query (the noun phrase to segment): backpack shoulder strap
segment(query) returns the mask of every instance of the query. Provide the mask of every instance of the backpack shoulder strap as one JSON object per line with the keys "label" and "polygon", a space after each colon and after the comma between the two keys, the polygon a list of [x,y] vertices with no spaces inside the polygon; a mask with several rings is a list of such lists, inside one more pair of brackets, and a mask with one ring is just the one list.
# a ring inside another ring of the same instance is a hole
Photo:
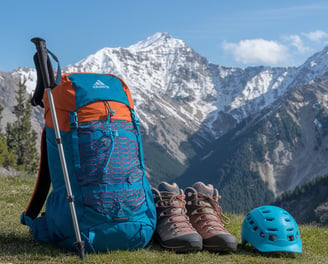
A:
{"label": "backpack shoulder strap", "polygon": [[22,224],[26,225],[25,217],[28,217],[33,220],[38,216],[47,198],[49,191],[51,182],[49,169],[48,162],[47,152],[46,137],[46,133],[44,128],[42,135],[41,144],[41,155],[39,171],[37,181],[35,187],[34,192],[27,208],[22,214],[21,219]]}

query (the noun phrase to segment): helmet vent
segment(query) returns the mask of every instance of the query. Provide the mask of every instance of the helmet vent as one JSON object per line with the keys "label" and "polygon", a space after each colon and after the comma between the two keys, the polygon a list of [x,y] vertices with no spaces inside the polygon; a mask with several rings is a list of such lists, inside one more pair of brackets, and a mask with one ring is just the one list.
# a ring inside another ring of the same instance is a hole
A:
{"label": "helmet vent", "polygon": [[275,219],[272,217],[268,218],[265,219],[268,221],[273,221]]}
{"label": "helmet vent", "polygon": [[287,231],[293,231],[295,229],[293,228],[288,228]]}
{"label": "helmet vent", "polygon": [[270,213],[271,211],[267,209],[268,210],[263,210],[262,213]]}
{"label": "helmet vent", "polygon": [[255,231],[259,228],[256,226],[252,229]]}
{"label": "helmet vent", "polygon": [[268,231],[278,231],[278,229],[276,228],[267,228]]}
{"label": "helmet vent", "polygon": [[265,236],[265,235],[261,230],[260,235],[263,239]]}
{"label": "helmet vent", "polygon": [[253,225],[254,223],[254,221],[252,219],[249,223],[251,224],[249,225]]}
{"label": "helmet vent", "polygon": [[275,241],[276,240],[276,236],[274,235],[269,235],[269,240],[271,241]]}
{"label": "helmet vent", "polygon": [[288,238],[289,241],[294,241],[295,239],[296,238],[292,235],[288,236]]}
{"label": "helmet vent", "polygon": [[290,218],[285,218],[286,223],[287,222],[290,222],[291,221]]}

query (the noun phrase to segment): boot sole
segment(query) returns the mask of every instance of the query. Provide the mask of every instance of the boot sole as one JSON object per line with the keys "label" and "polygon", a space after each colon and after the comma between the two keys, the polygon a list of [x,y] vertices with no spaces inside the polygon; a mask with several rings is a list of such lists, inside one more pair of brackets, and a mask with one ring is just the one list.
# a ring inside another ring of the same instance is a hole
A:
{"label": "boot sole", "polygon": [[237,245],[234,243],[230,243],[232,244],[227,244],[223,246],[213,245],[209,245],[203,244],[203,249],[209,251],[214,252],[236,252],[237,248]]}
{"label": "boot sole", "polygon": [[191,245],[185,246],[187,245],[177,246],[167,246],[161,243],[160,242],[160,246],[165,249],[168,250],[174,250],[176,252],[183,253],[188,252],[201,251],[202,249],[201,245]]}
{"label": "boot sole", "polygon": [[202,240],[196,241],[198,240],[192,241],[186,241],[181,245],[168,245],[163,241],[162,241],[158,235],[155,235],[154,237],[158,242],[161,247],[167,250],[173,250],[176,252],[182,253],[186,252],[201,251],[203,247],[203,245]]}

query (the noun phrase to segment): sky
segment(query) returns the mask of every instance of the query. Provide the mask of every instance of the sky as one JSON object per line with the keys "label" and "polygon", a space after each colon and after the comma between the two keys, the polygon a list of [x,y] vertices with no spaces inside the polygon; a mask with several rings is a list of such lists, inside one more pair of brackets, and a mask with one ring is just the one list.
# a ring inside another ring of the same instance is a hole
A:
{"label": "sky", "polygon": [[182,40],[199,54],[207,58],[209,62],[223,66],[242,67],[265,65],[266,66],[298,66],[304,63],[308,58],[328,45],[328,0],[277,0],[273,1],[257,0],[167,0],[163,1],[149,0],[60,0],[53,1],[47,0],[0,0],[0,71],[9,72],[19,67],[34,67],[32,58],[36,48],[29,40],[34,37],[40,37],[46,40],[48,49],[55,53],[61,62],[62,67],[75,63],[105,47],[128,47],[158,32],[167,32],[175,38]]}

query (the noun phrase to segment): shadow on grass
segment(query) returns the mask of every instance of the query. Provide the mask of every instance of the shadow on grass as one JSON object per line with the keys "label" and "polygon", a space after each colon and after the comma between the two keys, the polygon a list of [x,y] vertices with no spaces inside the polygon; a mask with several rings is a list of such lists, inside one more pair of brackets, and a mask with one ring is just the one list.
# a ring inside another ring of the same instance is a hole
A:
{"label": "shadow on grass", "polygon": [[75,254],[66,251],[62,249],[56,247],[50,244],[42,243],[34,240],[33,237],[27,234],[4,233],[0,233],[0,246],[1,244],[0,256],[15,256],[24,254],[25,255],[33,255],[48,256],[52,257],[57,256],[60,254]]}
{"label": "shadow on grass", "polygon": [[239,244],[236,253],[239,254],[251,256],[260,256],[270,258],[279,258],[290,259],[294,259],[298,256],[297,255],[296,253],[286,252],[270,252],[262,253],[252,246],[248,244],[244,245]]}
{"label": "shadow on grass", "polygon": [[[263,253],[259,251],[251,245],[247,244],[243,246],[242,244],[238,244],[237,249],[235,252],[216,252],[204,250],[202,250],[202,252],[206,252],[210,254],[217,255],[223,255],[221,256],[230,255],[240,255],[252,257],[257,257],[262,256],[260,257],[274,258],[295,259],[298,255],[297,253],[281,252],[273,252]],[[176,252],[173,250],[162,248],[158,242],[158,241],[154,240],[153,239],[147,247],[149,249],[154,251],[165,252],[171,252],[175,254],[188,254],[188,252]]]}

